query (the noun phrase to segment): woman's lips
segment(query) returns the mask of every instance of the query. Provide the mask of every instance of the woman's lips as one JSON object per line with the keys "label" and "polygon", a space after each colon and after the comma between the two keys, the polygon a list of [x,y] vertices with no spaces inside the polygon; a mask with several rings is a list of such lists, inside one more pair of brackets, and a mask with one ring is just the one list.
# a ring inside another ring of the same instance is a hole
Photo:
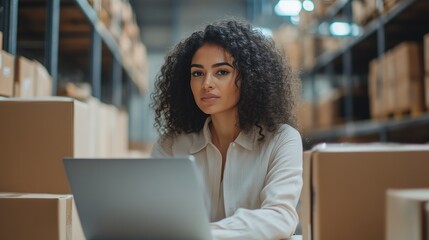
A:
{"label": "woman's lips", "polygon": [[214,100],[219,98],[220,97],[216,95],[211,93],[204,93],[201,98],[202,101],[209,101]]}

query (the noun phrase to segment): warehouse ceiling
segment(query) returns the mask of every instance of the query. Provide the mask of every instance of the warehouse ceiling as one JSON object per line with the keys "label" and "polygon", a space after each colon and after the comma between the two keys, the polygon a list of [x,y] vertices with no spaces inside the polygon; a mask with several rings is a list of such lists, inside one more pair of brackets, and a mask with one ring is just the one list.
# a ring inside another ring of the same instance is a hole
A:
{"label": "warehouse ceiling", "polygon": [[273,7],[277,1],[275,0],[130,0],[131,4],[136,15],[136,19],[141,31],[141,37],[149,52],[157,52],[162,53],[166,52],[169,48],[192,32],[208,23],[218,19],[234,16],[247,19],[256,25],[263,27],[273,28],[285,20],[274,16],[272,12]]}

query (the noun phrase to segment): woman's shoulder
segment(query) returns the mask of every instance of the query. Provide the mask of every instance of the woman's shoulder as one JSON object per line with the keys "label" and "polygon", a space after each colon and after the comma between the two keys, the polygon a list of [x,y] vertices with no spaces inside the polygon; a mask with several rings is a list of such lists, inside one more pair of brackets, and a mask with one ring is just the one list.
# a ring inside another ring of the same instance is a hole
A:
{"label": "woman's shoulder", "polygon": [[200,133],[172,133],[174,134],[169,134],[161,136],[158,141],[159,144],[164,146],[171,146],[178,143],[182,143],[191,141]]}
{"label": "woman's shoulder", "polygon": [[196,132],[198,133],[176,133],[172,134],[164,135],[160,137],[157,143],[162,149],[169,151],[175,151],[172,149],[187,149],[189,150],[193,144],[196,140],[196,139],[200,138],[201,132]]}
{"label": "woman's shoulder", "polygon": [[277,138],[288,140],[300,140],[301,142],[301,135],[297,129],[293,127],[288,124],[281,124],[278,129],[274,134]]}

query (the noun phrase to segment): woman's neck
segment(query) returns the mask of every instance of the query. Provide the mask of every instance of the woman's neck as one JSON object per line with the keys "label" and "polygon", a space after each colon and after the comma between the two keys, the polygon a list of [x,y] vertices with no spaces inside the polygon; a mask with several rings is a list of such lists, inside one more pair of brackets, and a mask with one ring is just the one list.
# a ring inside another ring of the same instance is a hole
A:
{"label": "woman's neck", "polygon": [[239,134],[240,130],[238,126],[238,117],[235,113],[234,115],[212,115],[211,118],[211,123],[212,121],[211,128],[212,140],[214,143],[218,143],[219,145],[224,146],[228,145],[236,139]]}

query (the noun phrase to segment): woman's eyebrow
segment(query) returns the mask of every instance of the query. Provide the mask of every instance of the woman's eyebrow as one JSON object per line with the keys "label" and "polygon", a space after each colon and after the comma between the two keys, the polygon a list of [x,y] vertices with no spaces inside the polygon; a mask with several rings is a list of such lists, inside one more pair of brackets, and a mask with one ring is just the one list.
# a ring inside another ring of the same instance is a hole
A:
{"label": "woman's eyebrow", "polygon": [[[230,67],[232,68],[234,67],[230,64],[226,62],[218,62],[220,63],[216,63],[212,65],[212,67],[216,67],[225,66],[225,65]],[[203,65],[199,64],[191,64],[191,68],[193,67],[200,68],[204,68]]]}
{"label": "woman's eyebrow", "polygon": [[221,62],[219,63],[213,64],[212,67],[216,67],[223,66],[225,65],[231,67],[232,68],[234,67],[230,64],[226,62]]}
{"label": "woman's eyebrow", "polygon": [[203,66],[199,64],[191,64],[191,69],[192,67],[203,68]]}

